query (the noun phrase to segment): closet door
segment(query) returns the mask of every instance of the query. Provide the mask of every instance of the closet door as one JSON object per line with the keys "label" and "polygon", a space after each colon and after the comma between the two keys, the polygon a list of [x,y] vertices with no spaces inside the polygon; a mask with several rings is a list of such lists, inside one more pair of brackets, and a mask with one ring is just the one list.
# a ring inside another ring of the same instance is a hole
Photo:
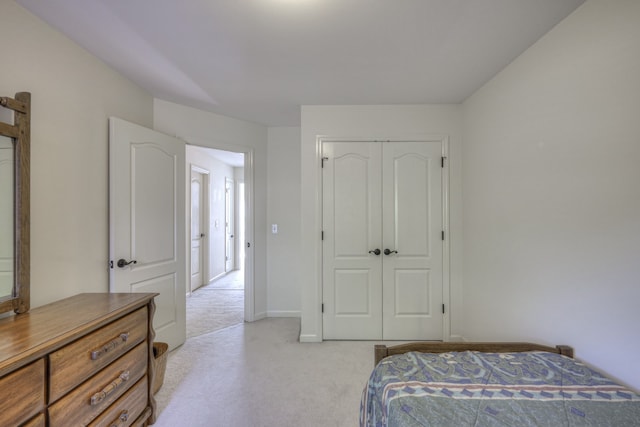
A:
{"label": "closet door", "polygon": [[332,142],[323,144],[323,253],[323,339],[382,339],[382,289],[381,285],[382,255],[375,255],[375,249],[381,250],[381,143],[357,142]]}
{"label": "closet door", "polygon": [[323,338],[331,339],[442,340],[442,279],[443,244],[441,142],[330,142],[323,145]]}
{"label": "closet door", "polygon": [[441,165],[442,147],[440,142],[396,142],[383,144],[383,177],[382,181],[383,207],[383,269],[383,340],[442,340],[443,326],[442,305],[443,301],[442,286],[443,245],[442,240],[443,221],[442,214],[442,170]]}

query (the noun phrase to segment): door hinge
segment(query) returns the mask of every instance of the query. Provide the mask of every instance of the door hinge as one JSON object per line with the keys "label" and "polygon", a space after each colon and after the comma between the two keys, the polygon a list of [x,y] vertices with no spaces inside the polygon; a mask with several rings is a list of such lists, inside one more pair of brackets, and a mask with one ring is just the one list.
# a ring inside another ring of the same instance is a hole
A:
{"label": "door hinge", "polygon": [[322,157],[321,160],[321,168],[325,168],[324,167],[325,160],[326,161],[330,159],[327,157]]}
{"label": "door hinge", "polygon": [[441,167],[444,168],[445,159],[446,159],[443,155],[441,158]]}
{"label": "door hinge", "polygon": [[442,313],[445,314],[445,304],[442,304]]}
{"label": "door hinge", "polygon": [[321,231],[321,240],[324,240],[324,231]]}
{"label": "door hinge", "polygon": [[322,303],[321,306],[321,312],[324,313],[324,303]]}
{"label": "door hinge", "polygon": [[110,260],[109,265],[112,270],[114,267],[113,260]]}
{"label": "door hinge", "polygon": [[445,239],[445,232],[443,229],[441,236],[442,241],[446,240]]}

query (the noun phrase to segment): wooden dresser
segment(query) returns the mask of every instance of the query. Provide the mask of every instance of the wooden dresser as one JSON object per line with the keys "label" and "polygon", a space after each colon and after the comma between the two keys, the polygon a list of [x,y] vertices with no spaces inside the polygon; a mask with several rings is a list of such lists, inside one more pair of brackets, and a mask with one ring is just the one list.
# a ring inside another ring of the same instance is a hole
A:
{"label": "wooden dresser", "polygon": [[0,426],[104,426],[108,427],[145,426],[155,422],[155,402],[151,389],[153,374],[153,341],[155,334],[151,325],[155,308],[153,299],[157,294],[97,294],[82,294],[34,309],[27,313],[0,319]]}

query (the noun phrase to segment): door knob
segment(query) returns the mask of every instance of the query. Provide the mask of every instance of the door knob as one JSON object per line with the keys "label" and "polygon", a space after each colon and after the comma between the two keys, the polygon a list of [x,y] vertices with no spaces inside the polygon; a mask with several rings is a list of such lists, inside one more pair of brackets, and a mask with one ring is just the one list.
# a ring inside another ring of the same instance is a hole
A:
{"label": "door knob", "polygon": [[133,264],[137,264],[137,261],[135,260],[128,261],[128,262],[124,259],[120,259],[117,261],[117,265],[119,268],[123,268],[128,265]]}
{"label": "door knob", "polygon": [[399,253],[395,250],[392,251],[388,249],[385,249],[384,252],[385,255],[389,255],[393,253],[397,253],[395,254]]}
{"label": "door knob", "polygon": [[371,250],[369,251],[370,255],[372,253],[376,255],[380,255],[381,252],[380,249],[376,248],[375,250]]}

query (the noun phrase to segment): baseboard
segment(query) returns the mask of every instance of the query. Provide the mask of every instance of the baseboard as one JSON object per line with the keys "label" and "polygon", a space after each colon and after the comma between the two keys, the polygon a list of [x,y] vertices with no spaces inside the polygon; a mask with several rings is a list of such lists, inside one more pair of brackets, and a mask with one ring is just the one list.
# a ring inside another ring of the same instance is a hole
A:
{"label": "baseboard", "polygon": [[463,336],[459,335],[450,335],[449,340],[449,342],[465,342],[467,341]]}
{"label": "baseboard", "polygon": [[262,312],[258,313],[255,313],[254,317],[254,321],[265,319],[267,317],[268,317],[266,312]]}
{"label": "baseboard", "polygon": [[301,312],[299,311],[291,311],[277,310],[267,311],[267,317],[277,317],[300,318],[301,316]]}
{"label": "baseboard", "polygon": [[201,286],[208,284],[209,284],[214,281],[220,278],[225,276],[226,274],[226,272],[223,272],[209,279],[209,282],[202,285]]}
{"label": "baseboard", "polygon": [[313,334],[314,335],[308,334],[310,335],[303,335],[301,334],[298,340],[302,343],[313,343],[322,342],[322,338],[317,335]]}

